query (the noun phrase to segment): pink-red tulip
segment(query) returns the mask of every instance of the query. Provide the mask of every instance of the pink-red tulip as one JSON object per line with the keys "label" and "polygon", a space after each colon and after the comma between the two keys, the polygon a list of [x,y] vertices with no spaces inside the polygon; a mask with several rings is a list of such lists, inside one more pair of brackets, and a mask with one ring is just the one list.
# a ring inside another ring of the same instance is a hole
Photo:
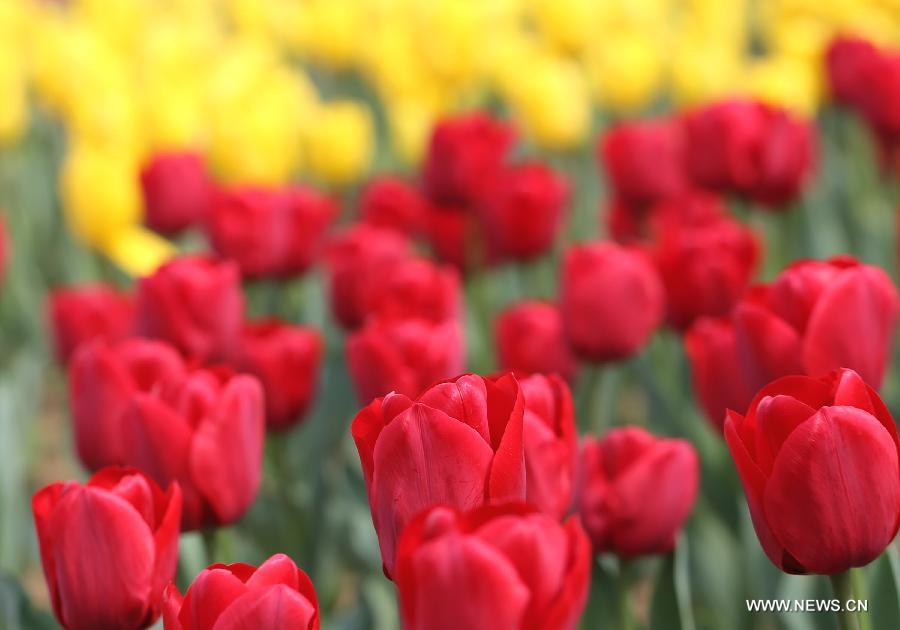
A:
{"label": "pink-red tulip", "polygon": [[189,151],[165,152],[154,155],[143,167],[140,174],[144,202],[145,222],[152,229],[165,235],[173,235],[204,221],[207,214],[213,189],[202,155]]}
{"label": "pink-red tulip", "polygon": [[133,469],[107,468],[97,473],[83,486],[75,482],[53,483],[34,494],[32,507],[42,563],[54,613],[62,626],[68,630],[136,630],[151,626],[159,615],[164,586],[174,578],[177,563],[179,526],[182,504],[178,484],[172,484],[165,493],[150,478]]}
{"label": "pink-red tulip", "polygon": [[573,245],[567,252],[563,261],[560,300],[564,326],[568,340],[577,355],[592,362],[602,362],[622,359],[634,354],[645,345],[662,320],[664,305],[664,292],[659,276],[650,259],[644,252],[605,242]]}
{"label": "pink-red tulip", "polygon": [[506,630],[575,630],[586,602],[591,563],[590,544],[576,517],[562,523],[520,503],[502,506],[481,507],[463,514],[445,506],[435,507],[414,520],[403,533],[398,550],[397,581],[403,626],[407,630],[501,629]]}
{"label": "pink-red tulip", "polygon": [[383,176],[370,181],[360,194],[359,213],[361,221],[375,226],[393,229],[409,236],[417,234],[421,229],[424,222],[427,202],[420,191],[399,177]]}
{"label": "pink-red tulip", "polygon": [[841,367],[852,368],[874,387],[880,387],[888,359],[897,318],[898,304],[897,291],[887,274],[879,268],[862,264],[847,255],[823,261],[807,260],[793,263],[771,285],[754,288],[735,308],[734,317],[740,360],[752,389],[758,389],[777,377],[793,374],[823,375]]}
{"label": "pink-red tulip", "polygon": [[256,376],[262,385],[265,397],[266,422],[268,429],[279,430],[290,428],[303,419],[315,396],[318,384],[323,345],[321,334],[313,329],[269,319],[245,325],[238,353],[237,366],[239,370]]}
{"label": "pink-red tulip", "polygon": [[86,284],[51,290],[48,301],[49,317],[57,359],[62,364],[68,363],[78,346],[87,341],[95,339],[102,339],[113,342],[123,339],[133,333],[135,325],[134,300],[133,296],[120,292],[109,286],[100,284]]}
{"label": "pink-red tulip", "polygon": [[582,446],[580,476],[577,500],[582,522],[592,541],[595,553],[612,552],[624,558],[670,552],[675,546],[677,536],[691,511],[698,492],[699,476],[699,460],[693,447],[686,440],[657,438],[639,427],[626,427],[611,430],[601,439],[586,437]]}
{"label": "pink-red tulip", "polygon": [[330,198],[308,187],[291,186],[277,189],[248,187],[219,190],[214,196],[208,220],[208,233],[213,248],[220,256],[236,260],[244,277],[253,278],[261,277],[288,278],[305,272],[316,260],[324,247],[326,231],[337,216],[339,210]]}
{"label": "pink-red tulip", "polygon": [[467,374],[432,386],[415,400],[401,394],[390,394],[374,401],[358,413],[351,427],[361,461],[375,528],[378,535],[386,575],[392,575],[398,537],[409,521],[427,507],[442,504],[466,510],[485,504],[526,500],[526,476],[523,441],[523,400],[517,380],[510,374],[494,379]]}
{"label": "pink-red tulip", "polygon": [[376,398],[392,392],[415,398],[433,383],[459,374],[464,369],[465,349],[461,324],[454,319],[436,323],[423,319],[377,319],[372,320],[348,337],[346,347],[347,364],[360,402],[366,404]]}
{"label": "pink-red tulip", "polygon": [[146,472],[162,485],[178,480],[184,499],[182,530],[188,530],[233,523],[241,517],[253,502],[260,482],[265,424],[263,395],[258,380],[248,375],[233,376],[226,370],[199,369],[180,379],[169,380],[150,392],[137,392],[125,413],[122,424],[122,443],[126,462]]}
{"label": "pink-red tulip", "polygon": [[183,360],[174,348],[163,342],[134,338],[112,344],[102,340],[95,340],[81,345],[69,365],[69,393],[76,449],[81,462],[91,471],[110,465],[123,464],[126,460],[121,438],[123,415],[138,392],[152,392],[164,381],[183,378],[186,370]]}
{"label": "pink-red tulip", "polygon": [[876,392],[851,370],[843,369],[822,377],[790,376],[776,380],[763,388],[752,402],[746,416],[730,411],[725,423],[725,437],[742,480],[756,533],[767,556],[776,566],[789,573],[835,574],[867,564],[879,556],[895,537],[900,521],[900,465],[898,461],[898,438],[894,421]]}
{"label": "pink-red tulip", "polygon": [[144,336],[168,341],[186,355],[203,361],[232,359],[237,346],[244,316],[244,300],[238,267],[232,262],[196,256],[188,256],[175,259],[163,265],[154,274],[139,280],[137,296],[137,330]]}
{"label": "pink-red tulip", "polygon": [[508,306],[496,319],[494,329],[495,345],[500,366],[502,370],[526,373],[558,374],[570,382],[574,377],[578,366],[565,337],[560,309],[554,303],[527,300]]}
{"label": "pink-red tulip", "polygon": [[245,630],[253,628],[260,630],[318,630],[320,626],[319,607],[314,587],[309,577],[286,555],[275,554],[258,567],[241,563],[227,565],[215,564],[202,571],[194,580],[182,598],[174,582],[166,588],[163,609],[164,630]]}

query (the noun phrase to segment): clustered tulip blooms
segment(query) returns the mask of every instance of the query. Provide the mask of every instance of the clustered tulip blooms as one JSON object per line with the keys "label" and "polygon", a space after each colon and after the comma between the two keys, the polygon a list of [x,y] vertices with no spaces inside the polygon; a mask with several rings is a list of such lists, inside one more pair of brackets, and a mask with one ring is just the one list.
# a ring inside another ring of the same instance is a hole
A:
{"label": "clustered tulip blooms", "polygon": [[51,292],[48,302],[48,312],[57,359],[62,364],[66,364],[80,345],[93,339],[100,338],[110,341],[118,341],[130,335],[135,327],[134,298],[130,295],[120,292],[109,286],[101,284],[92,284],[69,287],[60,287]]}
{"label": "clustered tulip blooms", "polygon": [[574,378],[577,368],[577,362],[566,340],[562,317],[559,307],[549,302],[533,301],[524,301],[512,305],[499,314],[495,321],[494,331],[496,351],[501,369],[521,373],[557,374],[570,381]]}

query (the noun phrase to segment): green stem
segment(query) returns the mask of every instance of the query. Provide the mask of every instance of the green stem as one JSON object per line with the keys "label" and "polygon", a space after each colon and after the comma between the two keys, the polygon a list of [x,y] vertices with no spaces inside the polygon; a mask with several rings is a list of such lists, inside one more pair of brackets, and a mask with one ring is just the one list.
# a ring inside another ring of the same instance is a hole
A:
{"label": "green stem", "polygon": [[619,370],[613,365],[587,365],[583,369],[579,386],[580,390],[578,400],[581,426],[599,436],[612,425],[619,380]]}
{"label": "green stem", "polygon": [[[853,591],[853,595],[856,600],[868,600],[868,586],[864,568],[855,568],[850,570],[851,578],[851,584]],[[857,615],[860,630],[871,630],[871,621],[868,612],[858,612]]]}
{"label": "green stem", "polygon": [[218,541],[217,540],[217,529],[213,528],[210,528],[202,530],[202,539],[207,562],[207,566],[216,563]]}
{"label": "green stem", "polygon": [[854,611],[849,611],[843,606],[847,601],[853,598],[853,587],[851,573],[847,570],[846,572],[829,576],[835,596],[840,600],[841,605],[841,609],[837,614],[838,626],[840,630],[861,630],[860,620],[858,614]]}
{"label": "green stem", "polygon": [[620,630],[633,630],[637,627],[632,604],[631,590],[633,579],[633,573],[629,561],[625,560],[620,560],[620,566],[618,580],[619,600],[619,626]]}

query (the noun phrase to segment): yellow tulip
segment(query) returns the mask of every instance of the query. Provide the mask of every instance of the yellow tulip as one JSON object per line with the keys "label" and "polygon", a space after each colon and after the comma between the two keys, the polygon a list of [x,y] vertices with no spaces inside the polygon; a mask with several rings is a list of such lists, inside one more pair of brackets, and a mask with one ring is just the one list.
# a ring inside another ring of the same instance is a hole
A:
{"label": "yellow tulip", "polygon": [[139,225],[130,225],[113,233],[99,246],[100,250],[125,272],[133,276],[145,276],[154,272],[158,267],[177,254],[177,249],[172,243],[155,233]]}
{"label": "yellow tulip", "polygon": [[591,48],[586,58],[586,68],[594,95],[599,103],[616,111],[635,111],[647,107],[659,94],[664,78],[664,70],[660,43],[650,35],[635,31],[622,31],[598,40]]}
{"label": "yellow tulip", "polygon": [[583,50],[589,42],[597,38],[597,27],[602,9],[599,3],[593,0],[530,0],[528,4],[537,27],[550,45],[562,52],[577,53]]}
{"label": "yellow tulip", "polygon": [[0,146],[16,142],[23,134],[27,128],[29,119],[28,103],[24,69],[20,62],[20,57],[15,50],[10,50],[10,46],[0,41]]}
{"label": "yellow tulip", "polygon": [[331,185],[342,186],[359,179],[369,165],[372,155],[374,139],[373,121],[370,111],[361,103],[353,101],[337,101],[322,105],[310,126],[307,137],[307,157],[309,170],[313,176],[322,182]]}
{"label": "yellow tulip", "polygon": [[756,61],[750,68],[748,82],[750,95],[770,104],[787,108],[805,116],[813,116],[820,100],[822,90],[819,67],[813,62],[785,56],[779,56]]}
{"label": "yellow tulip", "polygon": [[421,101],[411,100],[400,100],[392,102],[387,101],[387,110],[388,126],[393,150],[400,159],[408,165],[417,165],[421,160],[430,137],[431,131],[438,116],[436,111]]}
{"label": "yellow tulip", "polygon": [[730,43],[712,40],[704,41],[694,37],[686,37],[682,36],[672,54],[671,69],[672,92],[675,99],[680,105],[690,105],[706,102],[733,94],[739,89],[743,73],[742,60],[739,51],[735,50]]}
{"label": "yellow tulip", "polygon": [[301,25],[304,30],[299,39],[304,44],[306,53],[317,61],[333,69],[347,69],[358,59],[361,47],[365,45],[367,29],[364,12],[357,0],[311,0],[304,5],[305,11]]}

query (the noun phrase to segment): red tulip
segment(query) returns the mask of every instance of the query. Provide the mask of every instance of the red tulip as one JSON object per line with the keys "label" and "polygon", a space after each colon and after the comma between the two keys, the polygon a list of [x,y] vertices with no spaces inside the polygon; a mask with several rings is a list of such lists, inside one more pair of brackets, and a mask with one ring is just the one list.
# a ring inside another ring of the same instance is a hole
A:
{"label": "red tulip", "polygon": [[472,209],[462,206],[441,206],[432,203],[428,205],[424,230],[426,238],[437,258],[465,271],[476,269],[496,262],[498,255],[488,240],[481,222]]}
{"label": "red tulip", "polygon": [[493,379],[467,374],[432,386],[415,400],[401,394],[391,394],[375,400],[357,414],[350,428],[359,452],[375,528],[378,535],[386,575],[392,575],[398,536],[409,521],[426,508],[440,503],[466,510],[488,503],[524,500],[526,495],[523,437],[523,402],[518,384],[511,374]]}
{"label": "red tulip", "polygon": [[526,498],[529,503],[555,518],[563,518],[572,506],[573,490],[577,451],[574,409],[571,392],[567,384],[557,375],[546,376],[537,374],[519,379],[524,402],[524,443],[527,484]]}
{"label": "red tulip", "polygon": [[167,340],[185,354],[203,361],[214,360],[228,360],[233,356],[239,337],[243,319],[244,300],[237,266],[232,262],[222,262],[202,257],[181,257],[164,264],[153,274],[139,281],[137,300],[137,329],[143,336]]}
{"label": "red tulip", "polygon": [[568,201],[568,183],[562,176],[541,163],[529,162],[502,169],[493,180],[479,205],[480,215],[492,248],[501,256],[519,260],[527,260],[542,255],[551,249],[562,225],[563,214]]}
{"label": "red tulip", "polygon": [[693,447],[686,440],[657,438],[639,427],[624,427],[609,431],[602,439],[585,438],[581,455],[581,474],[577,500],[582,521],[592,541],[595,553],[612,552],[624,558],[670,552],[675,546],[677,536],[691,511],[698,492],[699,476],[699,460]]}
{"label": "red tulip", "polygon": [[589,542],[578,520],[572,517],[563,524],[524,505],[508,504],[500,507],[483,507],[464,513],[442,506],[431,509],[414,520],[403,533],[398,551],[397,582],[403,626],[407,630],[501,629],[506,630],[575,630],[586,603],[591,561]]}
{"label": "red tulip", "polygon": [[701,317],[694,322],[684,335],[684,347],[691,366],[694,392],[708,419],[718,430],[722,429],[726,411],[730,409],[742,411],[746,409],[753,397],[754,393],[746,379],[740,364],[734,328],[730,318],[720,319]]}
{"label": "red tulip", "polygon": [[786,111],[755,102],[737,101],[724,101],[689,113],[685,118],[687,145],[687,162],[689,173],[698,185],[719,191],[734,192],[749,197],[769,208],[782,206],[798,196],[811,174],[815,152],[813,128],[808,122],[793,118]]}
{"label": "red tulip", "polygon": [[876,392],[851,370],[842,369],[820,378],[794,376],[781,378],[764,387],[752,402],[746,417],[730,411],[725,423],[725,437],[742,480],[756,533],[769,559],[782,570],[791,573],[835,574],[873,561],[892,542],[900,522],[900,466],[898,462],[898,438],[894,421]]}
{"label": "red tulip", "polygon": [[227,565],[215,564],[202,571],[194,580],[183,598],[173,582],[165,591],[163,617],[165,630],[244,630],[248,628],[298,630],[318,630],[320,626],[318,601],[311,579],[286,555],[275,554],[258,567],[240,563]]}
{"label": "red tulip", "polygon": [[424,318],[436,323],[451,319],[458,320],[461,316],[462,294],[459,275],[456,269],[450,266],[442,266],[423,258],[408,257],[389,261],[377,267],[377,272],[371,274],[366,283],[361,288],[360,300],[363,312],[370,316],[398,319],[403,318]]}
{"label": "red tulip", "polygon": [[714,221],[729,216],[718,195],[698,189],[693,189],[689,191],[648,206],[640,206],[627,204],[617,199],[612,199],[604,215],[607,230],[615,241],[626,244],[642,241],[651,237],[661,228],[670,225],[688,225]]}
{"label": "red tulip", "polygon": [[346,329],[354,329],[362,325],[368,313],[364,302],[370,283],[381,275],[386,262],[405,259],[411,252],[411,245],[404,236],[392,230],[360,223],[354,225],[335,237],[328,246],[325,259],[328,277],[331,310],[336,320]]}
{"label": "red tulip", "polygon": [[865,65],[862,72],[863,91],[860,106],[868,122],[883,143],[895,145],[900,142],[900,49],[890,51],[880,51],[873,60]]}
{"label": "red tulip", "polygon": [[750,283],[755,273],[761,256],[759,240],[755,233],[733,219],[723,216],[717,218],[688,222],[665,221],[657,231],[654,246],[654,256],[666,293],[667,317],[669,324],[678,329],[685,329],[699,316],[724,316],[729,314]]}
{"label": "red tulip", "polygon": [[441,120],[433,131],[424,161],[423,170],[425,192],[432,201],[442,204],[472,204],[481,198],[485,188],[500,168],[515,141],[515,132],[508,126],[484,113],[477,112]]}
{"label": "red tulip", "polygon": [[416,234],[422,229],[427,202],[420,191],[402,179],[389,176],[383,176],[369,182],[360,194],[359,215],[362,221],[374,226],[393,229],[409,236]]}
{"label": "red tulip", "polygon": [[648,206],[682,194],[688,187],[686,174],[684,170],[684,141],[682,129],[672,121],[664,119],[645,121],[635,121],[617,125],[606,131],[598,148],[598,156],[602,161],[615,198],[628,206]]}
{"label": "red tulip", "polygon": [[635,353],[646,344],[662,319],[664,304],[664,295],[660,279],[649,258],[643,252],[606,242],[573,245],[567,252],[563,261],[561,285],[561,308],[567,337],[576,354],[589,361],[600,362],[622,359]]}
{"label": "red tulip", "polygon": [[555,373],[570,381],[574,378],[577,366],[564,334],[562,318],[559,308],[554,304],[546,302],[526,300],[512,305],[499,314],[495,322],[494,333],[496,350],[501,369],[529,374],[534,373],[551,374]]}
{"label": "red tulip", "polygon": [[202,155],[188,151],[166,152],[155,154],[143,167],[140,174],[144,202],[145,222],[152,229],[166,235],[176,234],[203,221],[207,213],[212,193],[212,182],[207,172]]}
{"label": "red tulip", "polygon": [[463,370],[465,349],[461,324],[453,319],[437,323],[422,319],[378,319],[368,321],[365,326],[348,337],[346,347],[347,364],[360,402],[366,404],[375,398],[394,392],[415,398],[432,384],[458,374]]}
{"label": "red tulip", "polygon": [[274,319],[269,319],[245,325],[238,354],[237,366],[242,371],[256,376],[260,381],[265,395],[266,421],[268,428],[275,430],[287,429],[303,419],[316,393],[322,354],[322,337],[314,329],[291,325]]}
{"label": "red tulip", "polygon": [[825,60],[828,82],[833,98],[839,103],[854,107],[861,107],[868,87],[865,82],[866,74],[869,65],[875,61],[878,55],[876,47],[869,41],[854,37],[837,37],[830,44],[826,52]]}
{"label": "red tulip", "polygon": [[793,263],[769,286],[758,287],[739,303],[734,312],[734,318],[740,359],[751,387],[756,390],[777,377],[792,374],[823,375],[841,367],[855,369],[872,387],[879,387],[882,382],[897,318],[898,302],[896,289],[885,272],[879,268],[862,264],[847,255],[823,261],[806,260]]}
{"label": "red tulip", "polygon": [[233,376],[226,371],[201,369],[193,372],[181,379],[169,381],[149,392],[136,394],[123,417],[122,440],[126,461],[146,472],[161,484],[178,481],[184,496],[183,531],[233,523],[241,517],[254,500],[260,481],[265,424],[262,392],[257,379],[246,375]]}
{"label": "red tulip", "polygon": [[139,339],[130,339],[113,344],[98,339],[81,345],[69,365],[69,386],[75,444],[79,458],[88,469],[96,470],[109,465],[123,464],[126,460],[121,441],[123,415],[138,392],[151,392],[165,380],[182,378],[185,372],[184,362],[176,351],[166,343]]}
{"label": "red tulip", "polygon": [[132,333],[134,328],[134,296],[119,292],[110,286],[99,284],[86,284],[51,290],[48,304],[49,316],[57,359],[62,364],[68,363],[78,346],[87,341],[95,339],[102,339],[112,342],[124,339]]}
{"label": "red tulip", "polygon": [[213,249],[222,257],[235,259],[245,277],[252,278],[264,277],[289,278],[305,272],[318,257],[324,245],[326,231],[337,216],[338,209],[330,198],[310,188],[298,186],[277,189],[248,187],[219,190],[214,196],[208,224],[208,232]]}
{"label": "red tulip", "polygon": [[181,494],[177,484],[172,484],[165,493],[150,479],[136,469],[106,468],[96,474],[83,486],[75,482],[53,483],[33,495],[32,506],[42,564],[54,612],[61,625],[69,630],[134,630],[151,626],[159,615],[163,590],[166,584],[174,578],[177,563],[179,526],[182,505]]}

